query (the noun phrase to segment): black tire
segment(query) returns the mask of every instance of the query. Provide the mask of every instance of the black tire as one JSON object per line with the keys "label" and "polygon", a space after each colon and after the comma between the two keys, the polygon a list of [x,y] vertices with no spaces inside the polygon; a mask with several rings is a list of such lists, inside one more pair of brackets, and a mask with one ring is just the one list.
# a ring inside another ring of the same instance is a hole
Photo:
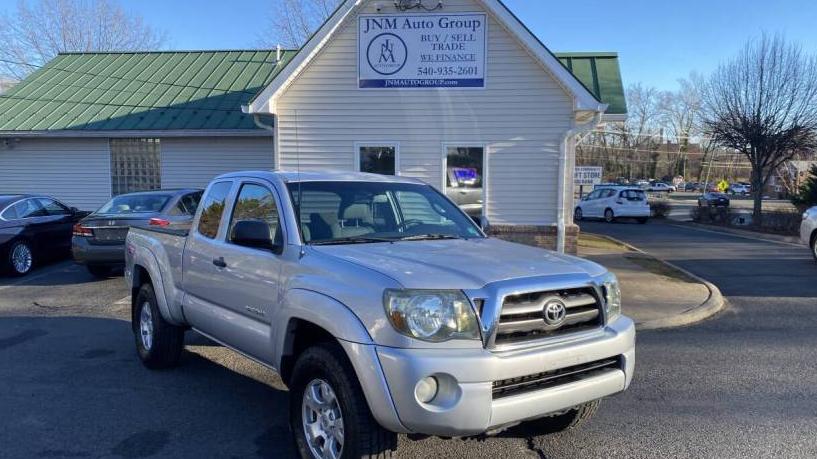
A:
{"label": "black tire", "polygon": [[308,385],[315,380],[326,381],[336,395],[343,419],[344,428],[342,458],[371,458],[384,459],[396,457],[397,435],[381,427],[372,416],[355,373],[343,350],[335,343],[323,343],[305,350],[298,359],[295,365],[290,385],[290,427],[294,437],[296,448],[301,458],[313,458],[302,423],[304,394]]}
{"label": "black tire", "polygon": [[815,232],[811,237],[811,241],[810,245],[812,253],[815,258],[816,261],[817,259],[817,232]]}
{"label": "black tire", "polygon": [[605,210],[604,215],[604,220],[608,223],[612,223],[616,221],[615,215],[612,209],[609,208]]}
{"label": "black tire", "polygon": [[86,265],[87,271],[93,276],[99,278],[107,278],[111,276],[112,269],[110,267],[102,265]]}
{"label": "black tire", "polygon": [[[37,261],[32,247],[28,241],[24,240],[18,240],[13,242],[10,246],[6,256],[5,265],[3,268],[11,275],[17,277],[21,277],[30,273]],[[19,250],[27,251],[30,257],[27,267],[20,270],[15,264],[14,260],[15,254]]]}
{"label": "black tire", "polygon": [[640,224],[644,224],[648,223],[649,218],[643,217],[641,218],[637,218],[637,222]]}
{"label": "black tire", "polygon": [[533,421],[534,425],[535,431],[539,433],[549,434],[567,431],[577,428],[591,419],[598,410],[601,401],[598,400],[586,403],[563,414],[551,417],[548,417]]}
{"label": "black tire", "polygon": [[581,221],[583,218],[583,212],[581,208],[577,207],[574,212],[574,221]]}
{"label": "black tire", "polygon": [[[138,356],[144,365],[148,368],[157,370],[171,368],[178,365],[184,345],[184,328],[172,325],[165,321],[159,310],[154,290],[151,284],[144,284],[140,289],[134,304],[133,323],[133,328]],[[151,334],[151,341],[149,346],[142,334],[143,318],[142,312],[145,307],[149,308],[150,322],[145,321],[146,327]]]}

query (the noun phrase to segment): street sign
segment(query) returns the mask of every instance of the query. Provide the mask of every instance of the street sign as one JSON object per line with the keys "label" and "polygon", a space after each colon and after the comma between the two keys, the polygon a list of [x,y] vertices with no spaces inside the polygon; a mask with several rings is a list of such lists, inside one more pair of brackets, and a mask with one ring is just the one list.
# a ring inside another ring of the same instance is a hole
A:
{"label": "street sign", "polygon": [[576,166],[574,173],[574,184],[577,186],[596,185],[602,183],[603,167],[587,166]]}

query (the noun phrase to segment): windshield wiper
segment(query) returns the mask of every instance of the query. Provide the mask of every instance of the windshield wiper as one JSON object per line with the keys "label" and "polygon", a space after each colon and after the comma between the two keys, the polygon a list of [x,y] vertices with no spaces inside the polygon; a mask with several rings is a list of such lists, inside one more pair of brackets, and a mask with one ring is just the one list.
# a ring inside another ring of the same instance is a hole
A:
{"label": "windshield wiper", "polygon": [[325,245],[335,245],[354,244],[377,243],[382,243],[384,242],[393,243],[394,239],[371,237],[351,237],[341,238],[329,240],[310,242],[310,245],[316,245],[314,246]]}
{"label": "windshield wiper", "polygon": [[421,234],[419,235],[415,235],[403,237],[397,240],[402,241],[412,241],[435,240],[447,240],[466,239],[466,238],[459,236],[447,234]]}

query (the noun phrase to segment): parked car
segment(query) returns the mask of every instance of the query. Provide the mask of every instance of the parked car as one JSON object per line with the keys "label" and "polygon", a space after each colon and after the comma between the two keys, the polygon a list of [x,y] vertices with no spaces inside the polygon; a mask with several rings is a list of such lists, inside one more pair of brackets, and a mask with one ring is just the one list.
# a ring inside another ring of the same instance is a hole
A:
{"label": "parked car", "polygon": [[684,186],[684,191],[689,192],[693,192],[698,191],[702,189],[702,185],[698,182],[686,182]]}
{"label": "parked car", "polygon": [[0,195],[0,268],[16,276],[26,275],[36,266],[41,259],[53,258],[70,254],[72,225],[88,214],[48,196],[24,195]]}
{"label": "parked car", "polygon": [[817,207],[812,207],[804,213],[800,231],[802,242],[810,247],[811,251],[817,261]]}
{"label": "parked car", "polygon": [[635,218],[638,222],[643,224],[647,222],[651,214],[651,209],[645,192],[639,188],[629,187],[614,187],[600,188],[595,190],[580,201],[574,211],[574,220],[579,221],[586,218],[602,218],[609,223],[621,218]]}
{"label": "parked car", "polygon": [[726,194],[718,192],[710,192],[705,193],[698,198],[698,207],[730,207],[730,199]]}
{"label": "parked car", "polygon": [[736,183],[738,184],[733,184],[729,186],[728,190],[727,190],[729,194],[736,195],[748,195],[751,193],[751,189],[750,185],[741,183]]}
{"label": "parked car", "polygon": [[651,184],[647,187],[647,191],[651,192],[662,193],[672,193],[677,191],[676,187],[672,185],[662,182],[656,182]]}
{"label": "parked car", "polygon": [[108,276],[114,268],[123,266],[125,262],[124,250],[125,238],[130,228],[140,226],[156,226],[168,228],[184,228],[190,225],[199,203],[202,193],[201,189],[179,189],[125,194],[114,197],[99,209],[76,224],[73,229],[72,251],[75,261],[84,265],[92,275],[102,277]]}
{"label": "parked car", "polygon": [[526,421],[531,429],[551,432],[566,429],[589,419],[599,406],[599,399],[627,390],[633,374],[635,332],[632,320],[621,315],[621,295],[616,277],[599,265],[581,259],[486,237],[467,215],[427,183],[405,178],[362,174],[251,172],[224,175],[211,182],[189,232],[137,226],[127,234],[126,277],[132,292],[132,321],[138,357],[151,370],[178,365],[186,329],[194,329],[280,372],[290,391],[290,428],[300,457],[391,457],[400,432],[452,437],[493,433]]}

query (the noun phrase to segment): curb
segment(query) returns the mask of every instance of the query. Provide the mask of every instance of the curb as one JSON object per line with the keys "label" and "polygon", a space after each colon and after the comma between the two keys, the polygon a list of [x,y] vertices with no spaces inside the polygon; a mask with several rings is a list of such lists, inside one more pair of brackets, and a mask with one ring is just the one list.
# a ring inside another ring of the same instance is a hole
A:
{"label": "curb", "polygon": [[641,322],[636,322],[636,330],[657,330],[674,328],[686,326],[701,322],[713,316],[726,309],[727,303],[717,286],[706,280],[678,266],[654,256],[632,245],[609,236],[595,233],[587,233],[599,237],[606,238],[612,242],[619,244],[635,252],[649,256],[663,264],[686,275],[705,286],[709,292],[707,300],[695,307],[669,317]]}

